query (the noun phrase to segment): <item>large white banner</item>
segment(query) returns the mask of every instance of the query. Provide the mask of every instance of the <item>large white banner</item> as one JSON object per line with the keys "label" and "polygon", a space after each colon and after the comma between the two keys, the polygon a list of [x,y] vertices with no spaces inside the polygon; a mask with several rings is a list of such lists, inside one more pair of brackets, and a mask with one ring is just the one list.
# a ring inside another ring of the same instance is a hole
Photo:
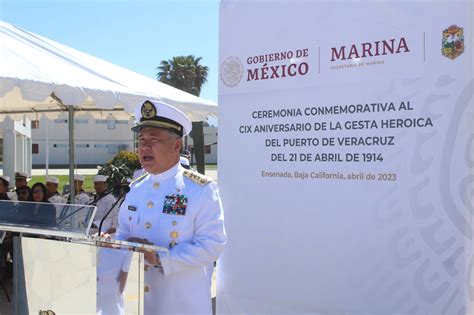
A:
{"label": "large white banner", "polygon": [[229,1],[220,3],[219,172],[219,182],[224,205],[229,242],[220,261],[218,277],[218,314],[473,314],[474,282],[472,251],[474,205],[474,123],[472,31],[472,1]]}

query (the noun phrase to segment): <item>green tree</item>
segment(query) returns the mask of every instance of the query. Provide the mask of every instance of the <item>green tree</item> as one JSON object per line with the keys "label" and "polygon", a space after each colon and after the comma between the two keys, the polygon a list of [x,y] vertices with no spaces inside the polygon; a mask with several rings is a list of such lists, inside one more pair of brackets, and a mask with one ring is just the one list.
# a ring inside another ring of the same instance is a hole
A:
{"label": "green tree", "polygon": [[141,168],[138,156],[135,152],[127,151],[121,151],[99,169],[98,174],[108,176],[107,183],[108,189],[113,190],[115,194],[118,194],[118,190],[122,181],[127,178],[131,178],[135,170]]}
{"label": "green tree", "polygon": [[158,71],[156,76],[159,81],[194,95],[199,96],[203,85],[207,82],[207,77],[209,69],[208,67],[201,64],[202,57],[196,58],[192,55],[186,56],[176,56],[169,60],[163,60],[157,68]]}

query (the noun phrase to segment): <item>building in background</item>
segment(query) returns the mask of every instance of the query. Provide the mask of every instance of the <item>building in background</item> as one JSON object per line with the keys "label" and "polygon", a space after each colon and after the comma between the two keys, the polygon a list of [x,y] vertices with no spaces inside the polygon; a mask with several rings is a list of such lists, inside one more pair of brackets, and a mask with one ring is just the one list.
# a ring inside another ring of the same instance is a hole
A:
{"label": "building in background", "polygon": [[[205,160],[205,164],[217,164],[217,146],[218,128],[213,126],[207,126],[203,128],[205,148],[204,146]],[[191,152],[193,147],[193,139],[188,136],[187,143]],[[190,162],[193,164],[195,163],[195,159],[193,155]]]}
{"label": "building in background", "polygon": [[[133,123],[133,119],[130,115],[123,112],[104,113],[92,112],[88,112],[83,114],[76,114],[74,124],[75,155],[76,165],[79,167],[94,167],[105,163],[112,158],[121,150],[134,150],[134,136],[130,129]],[[68,113],[63,113],[55,119],[49,119],[44,116],[37,120],[32,120],[32,162],[34,167],[41,167],[47,164],[46,157],[47,155],[46,148],[49,148],[48,155],[48,165],[51,167],[68,167],[69,163],[68,140]]]}
{"label": "building in background", "polygon": [[[134,151],[134,133],[130,130],[134,122],[133,117],[124,112],[86,112],[76,114],[74,123],[75,143],[75,158],[77,167],[94,167],[104,164],[111,159],[119,152],[125,150]],[[68,115],[66,111],[54,120],[43,116],[31,122],[32,151],[32,161],[33,167],[43,167],[47,164],[51,167],[68,167],[69,163],[68,140]],[[205,157],[206,163],[217,163],[217,127],[204,127],[205,147]],[[188,137],[187,144],[192,145],[192,138]],[[49,150],[47,154],[46,150],[47,146]]]}

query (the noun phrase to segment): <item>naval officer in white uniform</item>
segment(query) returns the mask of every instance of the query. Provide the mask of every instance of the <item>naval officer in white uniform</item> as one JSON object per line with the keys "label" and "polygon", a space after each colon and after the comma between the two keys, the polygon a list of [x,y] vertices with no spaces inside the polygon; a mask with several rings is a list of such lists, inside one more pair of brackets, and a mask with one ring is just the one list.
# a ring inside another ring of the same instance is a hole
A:
{"label": "naval officer in white uniform", "polygon": [[138,124],[131,129],[138,132],[138,153],[140,161],[146,173],[131,183],[131,189],[121,207],[119,213],[119,223],[116,238],[120,240],[134,240],[169,248],[169,256],[158,253],[145,253],[145,314],[212,314],[209,276],[207,267],[220,256],[226,242],[222,207],[216,183],[206,177],[195,172],[184,169],[180,164],[180,153],[183,147],[182,137],[191,131],[191,122],[185,114],[172,106],[158,102],[146,101],[137,107],[135,114]]}
{"label": "naval officer in white uniform", "polygon": [[[117,221],[118,209],[117,205],[113,205],[116,203],[116,199],[111,192],[107,191],[107,186],[106,182],[108,177],[103,175],[96,175],[93,180],[94,182],[94,187],[96,194],[93,199],[89,204],[97,207],[96,213],[93,222],[95,227],[90,230],[90,234],[93,234],[97,232],[101,222],[104,217],[106,218],[103,223],[101,232],[109,234],[115,233],[116,229]],[[113,207],[115,208],[105,217],[106,213]]]}

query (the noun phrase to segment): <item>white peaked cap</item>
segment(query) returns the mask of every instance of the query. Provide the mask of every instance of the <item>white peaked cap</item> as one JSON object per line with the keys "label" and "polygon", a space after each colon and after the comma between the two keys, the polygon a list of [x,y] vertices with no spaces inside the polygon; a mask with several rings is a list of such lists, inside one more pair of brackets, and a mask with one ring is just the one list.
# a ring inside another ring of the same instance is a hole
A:
{"label": "white peaked cap", "polygon": [[190,165],[189,161],[186,157],[182,157],[181,155],[180,160],[180,164],[188,166]]}
{"label": "white peaked cap", "polygon": [[52,176],[48,176],[47,178],[46,176],[46,182],[52,183],[55,184],[59,184],[59,181],[57,177]]}
{"label": "white peaked cap", "polygon": [[177,108],[166,103],[151,100],[147,100],[137,105],[135,112],[136,125],[132,127],[132,131],[139,132],[141,128],[148,127],[161,128],[169,130],[176,133],[182,137],[190,132],[192,128],[192,124],[188,116]]}
{"label": "white peaked cap", "polygon": [[19,171],[15,173],[15,178],[23,178],[27,179],[28,177],[28,176],[25,172],[21,172]]}
{"label": "white peaked cap", "polygon": [[84,176],[82,175],[76,175],[78,174],[74,175],[74,180],[83,181],[84,181]]}
{"label": "white peaked cap", "polygon": [[93,181],[96,182],[106,182],[106,181],[108,178],[108,176],[100,175],[95,175]]}
{"label": "white peaked cap", "polygon": [[10,177],[5,175],[1,176],[0,177],[1,178],[8,182],[9,184],[10,180]]}

